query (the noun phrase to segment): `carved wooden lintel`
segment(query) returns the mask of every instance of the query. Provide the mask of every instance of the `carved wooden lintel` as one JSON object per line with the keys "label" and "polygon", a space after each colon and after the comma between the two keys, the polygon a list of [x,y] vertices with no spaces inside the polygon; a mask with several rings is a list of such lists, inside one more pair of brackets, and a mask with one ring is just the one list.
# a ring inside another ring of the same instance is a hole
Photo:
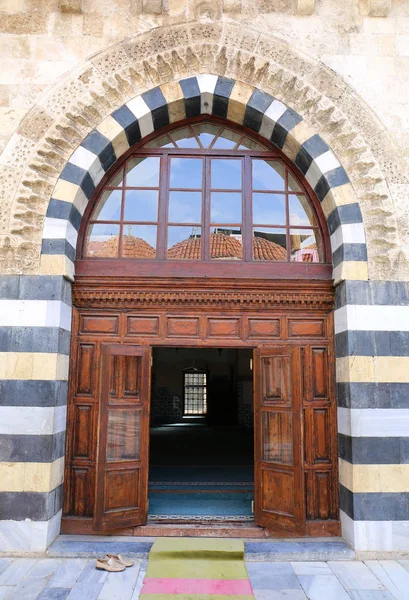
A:
{"label": "carved wooden lintel", "polygon": [[334,293],[330,282],[308,282],[252,280],[243,282],[215,279],[206,281],[193,279],[185,282],[175,279],[165,279],[153,281],[126,278],[118,284],[86,278],[76,282],[73,289],[73,305],[79,308],[95,308],[102,307],[111,309],[180,308],[203,308],[249,310],[269,310],[282,307],[288,308],[321,309],[329,310],[333,307]]}

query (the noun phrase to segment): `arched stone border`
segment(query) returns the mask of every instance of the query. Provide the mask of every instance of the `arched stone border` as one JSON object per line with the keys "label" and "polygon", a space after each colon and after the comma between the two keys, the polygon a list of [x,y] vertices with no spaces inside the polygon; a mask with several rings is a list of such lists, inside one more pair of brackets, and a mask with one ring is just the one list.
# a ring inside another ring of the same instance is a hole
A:
{"label": "arched stone border", "polygon": [[280,101],[250,85],[214,75],[203,74],[159,86],[130,100],[100,123],[82,142],[71,156],[56,184],[46,215],[42,244],[42,260],[45,267],[51,256],[64,257],[67,270],[64,274],[72,277],[78,228],[85,208],[95,189],[107,171],[127,149],[155,131],[183,119],[204,114],[214,115],[248,127],[281,149],[306,178],[321,203],[331,236],[335,280],[350,279],[364,280],[368,278],[365,236],[361,212],[347,174],[337,158],[320,136],[312,132],[299,115]]}
{"label": "arched stone border", "polygon": [[[395,265],[399,262],[400,274],[407,263],[406,257],[400,249],[399,236],[392,202],[386,182],[370,147],[374,148],[391,177],[402,170],[396,150],[381,124],[362,100],[341,78],[322,64],[296,51],[280,39],[231,23],[192,23],[159,28],[126,40],[98,54],[66,76],[41,98],[23,121],[0,158],[0,170],[5,208],[0,223],[0,269],[4,272],[49,273],[52,267],[39,266],[40,241],[45,215],[53,188],[67,160],[83,139],[109,115],[138,95],[167,83],[172,90],[172,82],[202,73],[209,73],[254,86],[289,106],[303,118],[303,124],[319,135],[336,154],[349,177],[356,199],[363,212],[371,278],[396,278]],[[67,271],[54,264],[55,273]]]}

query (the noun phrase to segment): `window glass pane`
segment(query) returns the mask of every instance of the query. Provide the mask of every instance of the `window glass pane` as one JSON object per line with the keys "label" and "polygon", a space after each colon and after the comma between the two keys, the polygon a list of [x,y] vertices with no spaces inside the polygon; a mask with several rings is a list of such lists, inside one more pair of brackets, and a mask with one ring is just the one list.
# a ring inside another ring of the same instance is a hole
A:
{"label": "window glass pane", "polygon": [[159,183],[159,177],[160,157],[149,157],[145,158],[135,158],[129,161],[127,166],[126,183],[126,187],[158,187]]}
{"label": "window glass pane", "polygon": [[138,460],[140,453],[140,413],[133,410],[109,410],[108,415],[106,450],[106,457],[107,461],[133,460]]}
{"label": "window glass pane", "polygon": [[303,195],[289,195],[289,215],[290,225],[296,226],[299,225],[316,225],[315,220],[311,206],[307,197]]}
{"label": "window glass pane", "polygon": [[258,227],[253,229],[253,254],[254,260],[283,261],[287,261],[286,246],[286,229],[270,228],[260,228]]}
{"label": "window glass pane", "polygon": [[292,414],[289,412],[280,412],[262,412],[262,434],[263,460],[267,462],[272,462],[291,465],[293,462],[293,445]]}
{"label": "window glass pane", "polygon": [[193,131],[189,128],[184,128],[176,131],[172,133],[172,137],[176,144],[180,148],[200,148],[200,147],[194,135]]}
{"label": "window glass pane", "polygon": [[174,191],[169,193],[169,214],[168,218],[169,222],[181,223],[186,222],[200,224],[202,211],[202,192],[194,192]]}
{"label": "window glass pane", "polygon": [[286,219],[285,194],[257,193],[253,193],[253,222],[262,225],[286,225]]}
{"label": "window glass pane", "polygon": [[161,147],[166,148],[173,148],[175,147],[168,136],[166,135],[165,135],[159,138],[160,139],[153,140],[145,145],[146,148],[157,148]]}
{"label": "window glass pane", "polygon": [[267,161],[256,159],[252,160],[252,173],[253,189],[262,190],[281,191],[285,191],[284,168],[282,163],[278,161]]}
{"label": "window glass pane", "polygon": [[203,124],[196,125],[193,127],[196,133],[199,138],[203,148],[209,148],[214,138],[221,127],[210,124],[203,123]]}
{"label": "window glass pane", "polygon": [[247,149],[259,151],[266,150],[266,147],[251,139],[246,137],[242,140],[240,145],[237,149]]}
{"label": "window glass pane", "polygon": [[211,192],[211,223],[241,223],[242,217],[242,194],[233,192]]}
{"label": "window glass pane", "polygon": [[87,257],[108,258],[116,257],[118,255],[119,233],[119,225],[107,224],[94,224],[89,227],[87,234],[85,253]]}
{"label": "window glass pane", "polygon": [[291,261],[300,262],[312,262],[316,263],[323,261],[323,250],[321,241],[317,230],[303,229],[290,229],[291,251]]}
{"label": "window glass pane", "polygon": [[131,221],[157,221],[158,217],[158,191],[154,190],[126,190],[125,195],[125,199],[124,220]]}
{"label": "window glass pane", "polygon": [[243,253],[241,229],[211,228],[210,237],[210,258],[215,259],[221,259],[238,260],[242,259]]}
{"label": "window glass pane", "polygon": [[201,415],[206,414],[207,410],[206,377],[206,373],[185,373],[184,390],[184,415]]}
{"label": "window glass pane", "polygon": [[202,182],[203,160],[195,158],[177,158],[175,157],[171,159],[170,178],[170,188],[193,188],[197,189],[202,187]]}
{"label": "window glass pane", "polygon": [[303,191],[301,187],[294,177],[289,173],[288,174],[288,187],[289,191],[296,192],[301,192]]}
{"label": "window glass pane", "polygon": [[123,186],[123,169],[119,169],[121,170],[109,181],[108,186],[111,187],[119,187]]}
{"label": "window glass pane", "polygon": [[211,187],[214,189],[241,189],[242,185],[242,163],[241,159],[212,159],[211,164]]}
{"label": "window glass pane", "polygon": [[227,129],[224,129],[222,133],[216,140],[213,145],[213,149],[234,149],[241,137],[241,134]]}
{"label": "window glass pane", "polygon": [[170,259],[201,260],[201,227],[181,226],[169,226],[168,229],[167,258]]}
{"label": "window glass pane", "polygon": [[94,211],[92,219],[95,220],[120,221],[121,209],[122,190],[114,190],[112,191],[107,191],[103,193]]}
{"label": "window glass pane", "polygon": [[156,257],[156,247],[157,227],[150,225],[123,225],[122,242],[122,257],[127,258],[152,259]]}

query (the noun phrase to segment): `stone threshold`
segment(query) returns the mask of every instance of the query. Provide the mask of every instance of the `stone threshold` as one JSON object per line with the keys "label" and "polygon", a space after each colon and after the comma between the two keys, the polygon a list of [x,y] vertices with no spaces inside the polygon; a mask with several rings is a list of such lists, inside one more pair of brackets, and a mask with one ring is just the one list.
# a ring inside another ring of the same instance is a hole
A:
{"label": "stone threshold", "polygon": [[[334,537],[332,538],[312,538],[268,540],[254,539],[245,539],[245,561],[324,561],[355,560],[355,552],[343,539]],[[122,553],[135,558],[147,558],[154,538],[140,538],[132,536],[59,535],[46,552],[47,556],[54,558],[95,558],[110,553],[117,554]]]}

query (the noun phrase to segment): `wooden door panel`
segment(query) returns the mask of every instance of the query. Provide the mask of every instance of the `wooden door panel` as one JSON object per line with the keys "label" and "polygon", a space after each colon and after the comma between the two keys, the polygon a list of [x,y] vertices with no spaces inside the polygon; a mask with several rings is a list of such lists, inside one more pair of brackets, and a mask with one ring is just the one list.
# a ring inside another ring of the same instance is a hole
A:
{"label": "wooden door panel", "polygon": [[94,528],[100,531],[144,524],[147,517],[147,493],[148,471],[150,371],[151,352],[149,348],[130,345],[103,345],[99,427],[99,447],[96,471],[96,506],[94,518]]}
{"label": "wooden door panel", "polygon": [[254,367],[255,445],[255,523],[271,530],[303,535],[305,525],[305,515],[302,444],[300,349],[295,347],[277,347],[275,348],[259,348],[254,351]]}
{"label": "wooden door panel", "polygon": [[80,343],[78,349],[78,359],[77,363],[78,367],[77,374],[77,389],[76,391],[77,395],[88,396],[94,396],[94,375],[95,353],[95,344],[85,343]]}
{"label": "wooden door panel", "polygon": [[312,438],[313,442],[312,451],[312,464],[331,463],[331,434],[330,411],[330,407],[323,408],[312,408]]}
{"label": "wooden door panel", "polygon": [[94,406],[81,403],[76,403],[74,408],[75,414],[74,413],[75,425],[73,448],[73,458],[84,458],[91,459],[92,449],[93,425],[93,414]]}
{"label": "wooden door panel", "polygon": [[327,399],[329,395],[328,390],[328,349],[324,347],[324,348],[311,348],[312,368],[312,399],[314,400]]}

